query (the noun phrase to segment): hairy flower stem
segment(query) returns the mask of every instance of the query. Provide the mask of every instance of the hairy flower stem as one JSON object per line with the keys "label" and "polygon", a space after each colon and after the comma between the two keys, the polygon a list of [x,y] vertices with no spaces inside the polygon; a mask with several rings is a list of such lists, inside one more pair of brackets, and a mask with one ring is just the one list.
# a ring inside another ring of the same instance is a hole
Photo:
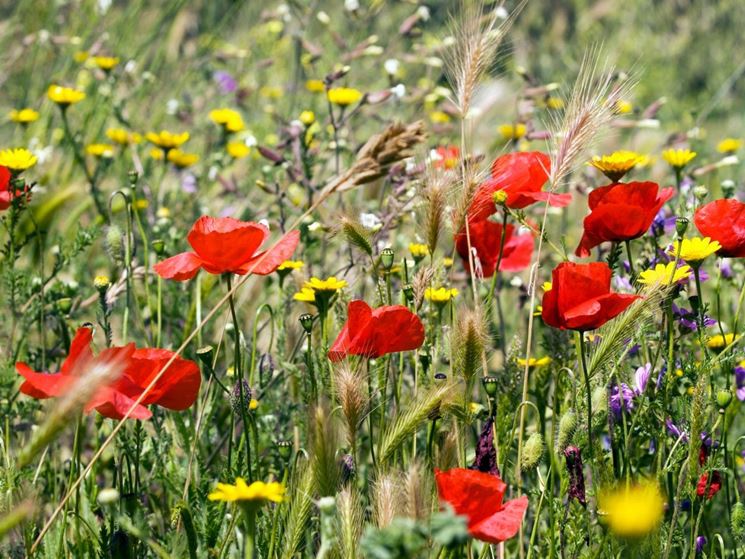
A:
{"label": "hairy flower stem", "polygon": [[246,450],[246,464],[248,471],[249,482],[253,481],[249,424],[247,416],[247,412],[249,401],[247,400],[244,388],[244,375],[242,363],[241,346],[241,331],[236,312],[233,294],[231,274],[226,272],[225,276],[227,283],[229,296],[228,301],[234,328],[235,343],[234,346],[234,361],[235,375],[238,380],[239,400],[239,406],[243,429],[242,435]]}
{"label": "hairy flower stem", "polygon": [[104,205],[100,197],[100,193],[97,186],[97,177],[98,173],[92,174],[89,169],[71,130],[68,119],[66,109],[62,107],[61,112],[63,127],[66,138],[73,149],[73,156],[75,161],[84,173],[90,189],[92,198],[95,206],[104,223],[109,223],[109,217]]}
{"label": "hairy flower stem", "polygon": [[575,338],[578,343],[577,351],[579,354],[584,379],[586,396],[587,416],[588,455],[590,464],[594,463],[594,450],[592,434],[592,399],[591,386],[586,361],[586,344],[583,331],[575,334]]}

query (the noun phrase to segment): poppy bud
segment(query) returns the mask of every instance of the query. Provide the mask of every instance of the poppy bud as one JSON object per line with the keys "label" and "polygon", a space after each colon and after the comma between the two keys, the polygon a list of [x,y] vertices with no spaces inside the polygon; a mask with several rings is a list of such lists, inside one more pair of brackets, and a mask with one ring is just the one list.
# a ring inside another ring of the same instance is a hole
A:
{"label": "poppy bud", "polygon": [[728,179],[721,182],[721,188],[724,199],[733,198],[735,191],[735,185],[734,181]]}
{"label": "poppy bud", "polygon": [[241,416],[244,411],[248,412],[250,408],[250,404],[252,396],[252,392],[246,380],[240,380],[235,384],[230,396],[230,400],[231,406],[235,414]]}
{"label": "poppy bud", "polygon": [[533,433],[526,442],[524,447],[521,462],[521,467],[523,471],[527,471],[537,467],[543,455],[544,449],[544,440],[540,433]]}
{"label": "poppy bud", "polygon": [[68,314],[70,312],[72,305],[72,298],[67,297],[56,300],[56,305],[58,310],[64,314]]}
{"label": "poppy bud", "polygon": [[11,181],[13,189],[18,190],[23,190],[25,187],[25,180],[22,178],[18,177],[13,179]]}
{"label": "poppy bud", "polygon": [[137,184],[139,178],[139,174],[136,170],[132,170],[128,172],[128,177],[130,185],[133,187]]}
{"label": "poppy bud", "polygon": [[117,263],[122,263],[124,255],[123,245],[124,235],[121,229],[116,225],[112,225],[107,228],[104,244],[105,242],[105,249],[113,261]]}
{"label": "poppy bud", "polygon": [[411,305],[414,301],[414,290],[412,285],[408,283],[403,286],[403,292],[407,302]]}
{"label": "poppy bud", "polygon": [[559,424],[557,442],[557,449],[560,453],[564,451],[573,436],[577,426],[577,415],[574,410],[570,409],[561,417]]}
{"label": "poppy bud", "polygon": [[689,224],[689,220],[684,217],[679,217],[675,219],[676,232],[679,239],[682,239],[685,235]]}
{"label": "poppy bud", "polygon": [[496,397],[498,387],[497,384],[497,378],[492,376],[482,377],[482,383],[485,391],[490,398]]}
{"label": "poppy bud", "polygon": [[740,544],[745,543],[745,505],[739,501],[733,507],[731,511],[731,528],[732,534],[736,542]]}
{"label": "poppy bud", "polygon": [[313,325],[314,318],[311,314],[307,313],[303,313],[305,314],[300,315],[298,319],[305,332],[310,335]]}
{"label": "poppy bud", "polygon": [[569,500],[576,499],[585,508],[587,504],[585,490],[585,485],[581,452],[579,448],[575,446],[569,446],[564,451],[564,455],[566,459],[567,470],[569,477],[569,481],[568,496]]}
{"label": "poppy bud", "polygon": [[708,196],[709,192],[707,188],[704,186],[700,185],[693,187],[693,193],[697,200],[701,201],[702,200]]}
{"label": "poppy bud", "polygon": [[726,408],[728,407],[732,400],[732,392],[727,389],[722,389],[717,392],[716,397],[716,401],[717,405],[720,409],[720,413],[723,413]]}
{"label": "poppy bud", "polygon": [[288,440],[282,440],[275,442],[278,449],[280,457],[285,460],[287,460],[291,457],[292,453],[292,442]]}
{"label": "poppy bud", "polygon": [[390,248],[386,248],[381,251],[380,261],[386,271],[389,271],[392,267],[394,259],[394,251]]}
{"label": "poppy bud", "polygon": [[152,246],[155,253],[159,256],[163,256],[165,252],[165,243],[162,239],[157,239],[152,241]]}

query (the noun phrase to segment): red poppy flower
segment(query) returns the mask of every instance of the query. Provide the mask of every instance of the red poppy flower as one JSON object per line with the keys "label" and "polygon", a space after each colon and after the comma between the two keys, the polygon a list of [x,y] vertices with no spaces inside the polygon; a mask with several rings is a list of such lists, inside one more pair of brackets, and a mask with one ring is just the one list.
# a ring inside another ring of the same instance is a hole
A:
{"label": "red poppy flower", "polygon": [[709,203],[699,208],[694,214],[694,223],[702,235],[718,242],[722,247],[717,254],[726,257],[745,257],[745,204],[734,199],[720,199]]}
{"label": "red poppy flower", "polygon": [[267,276],[292,255],[299,241],[299,231],[291,231],[282,238],[276,247],[267,252],[256,252],[269,236],[269,229],[260,223],[240,221],[229,217],[219,218],[203,216],[196,221],[189,233],[187,239],[194,251],[181,253],[156,264],[154,270],[163,278],[183,281],[193,278],[201,268],[212,274],[232,273],[242,275],[249,273]]}
{"label": "red poppy flower", "polygon": [[[471,249],[475,252],[474,260],[480,267],[482,277],[491,277],[495,272],[499,255],[503,224],[487,219],[469,223],[469,232]],[[500,271],[515,272],[523,270],[530,266],[534,243],[533,233],[529,231],[518,233],[515,226],[508,224],[505,232],[504,253],[500,263]],[[468,251],[468,238],[464,227],[455,238],[456,250],[463,260],[466,270],[470,272],[470,267]]]}
{"label": "red poppy flower", "polygon": [[434,164],[435,168],[449,170],[455,168],[458,163],[460,155],[460,151],[458,147],[454,146],[441,146],[436,148],[435,152],[437,156],[434,160]]}
{"label": "red poppy flower", "polygon": [[540,201],[546,201],[552,206],[563,207],[569,204],[571,200],[571,194],[558,194],[541,191],[548,179],[550,171],[550,157],[542,152],[517,152],[506,154],[498,158],[493,162],[491,170],[491,178],[487,179],[477,190],[468,212],[469,218],[475,221],[487,218],[495,212],[494,194],[499,191],[503,191],[507,196],[504,203],[508,208],[521,209]]}
{"label": "red poppy flower", "polygon": [[590,193],[588,202],[591,212],[584,220],[584,234],[575,252],[577,256],[584,257],[591,255],[589,250],[605,241],[626,241],[640,237],[648,230],[660,209],[673,195],[674,189],[670,187],[660,190],[659,185],[653,182],[632,182],[628,183],[616,183],[597,188]]}
{"label": "red poppy flower", "polygon": [[446,471],[435,470],[436,483],[440,500],[449,503],[457,514],[466,517],[469,533],[476,539],[491,543],[499,543],[517,535],[528,505],[527,495],[504,503],[503,499],[507,485],[498,476],[474,470],[457,468]]}
{"label": "red poppy flower", "polygon": [[600,262],[585,264],[577,264],[569,262],[563,262],[552,271],[552,288],[544,293],[542,304],[542,316],[545,323],[555,328],[583,331],[596,329],[621,313],[635,300],[640,297],[636,295],[610,293],[611,270],[606,263]]}
{"label": "red poppy flower", "polygon": [[12,175],[9,169],[3,166],[0,166],[0,211],[3,211],[9,208],[14,198],[20,196],[24,191],[28,192],[28,186],[23,190],[18,190],[14,191],[12,188]]}
{"label": "red poppy flower", "polygon": [[338,361],[349,355],[356,355],[374,358],[391,353],[413,350],[419,348],[424,340],[424,328],[418,316],[405,307],[399,305],[379,307],[373,310],[364,301],[356,300],[349,303],[347,321],[329,350],[328,357],[333,361]]}
{"label": "red poppy flower", "polygon": [[[80,327],[76,333],[67,358],[62,365],[59,373],[42,373],[34,371],[24,363],[16,363],[16,370],[25,380],[20,389],[22,393],[37,399],[44,399],[62,396],[77,381],[79,377],[93,366],[117,361],[121,363],[122,373],[108,385],[100,387],[85,406],[86,413],[94,409],[104,416],[120,420],[144,391],[155,376],[173,355],[171,351],[160,349],[136,349],[134,344],[105,349],[95,356],[91,350],[92,328]],[[154,404],[174,410],[183,410],[191,406],[197,397],[201,381],[198,365],[192,361],[177,357],[153,387],[128,417],[138,419],[148,419],[152,415],[147,405]]]}

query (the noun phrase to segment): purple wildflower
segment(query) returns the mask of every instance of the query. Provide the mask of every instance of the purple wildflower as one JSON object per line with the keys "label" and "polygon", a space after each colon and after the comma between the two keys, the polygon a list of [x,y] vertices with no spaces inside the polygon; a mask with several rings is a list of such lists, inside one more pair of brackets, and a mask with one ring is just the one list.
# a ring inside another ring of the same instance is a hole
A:
{"label": "purple wildflower", "polygon": [[213,80],[217,83],[221,90],[225,94],[234,92],[237,88],[237,81],[228,72],[222,71],[216,71],[213,75]]}
{"label": "purple wildflower", "polygon": [[733,277],[733,273],[731,265],[731,260],[728,258],[722,258],[720,261],[720,270],[722,277],[726,279],[730,279]]}
{"label": "purple wildflower", "polygon": [[666,426],[668,434],[672,437],[676,439],[681,438],[681,442],[686,443],[688,442],[688,436],[684,429],[679,428],[669,417],[666,421]]}
{"label": "purple wildflower", "polygon": [[695,545],[695,549],[696,555],[699,555],[703,553],[703,550],[707,542],[707,540],[705,536],[698,536],[696,539]]}
{"label": "purple wildflower", "polygon": [[634,407],[633,399],[635,394],[633,390],[629,386],[622,382],[620,385],[617,384],[611,387],[609,406],[611,411],[616,419],[620,419],[623,411],[630,412]]}
{"label": "purple wildflower", "polygon": [[641,367],[637,368],[635,373],[634,388],[634,393],[638,396],[644,393],[646,389],[648,383],[652,373],[651,363],[647,363],[647,364]]}
{"label": "purple wildflower", "polygon": [[672,215],[666,217],[665,209],[663,207],[656,215],[650,227],[649,231],[651,235],[658,237],[671,233],[675,230],[676,216]]}
{"label": "purple wildflower", "polygon": [[737,366],[734,371],[735,373],[736,390],[736,394],[737,398],[741,401],[745,401],[745,367],[741,366]]}

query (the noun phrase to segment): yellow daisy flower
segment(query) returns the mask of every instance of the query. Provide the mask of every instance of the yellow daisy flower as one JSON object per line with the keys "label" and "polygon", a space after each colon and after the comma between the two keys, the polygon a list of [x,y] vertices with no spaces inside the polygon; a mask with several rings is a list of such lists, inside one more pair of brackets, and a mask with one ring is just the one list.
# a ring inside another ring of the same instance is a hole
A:
{"label": "yellow daisy flower", "polygon": [[50,85],[47,92],[47,95],[50,100],[63,108],[65,108],[73,104],[80,102],[86,98],[86,94],[82,91],[72,88],[65,87],[57,85]]}
{"label": "yellow daisy flower", "polygon": [[646,270],[641,272],[637,281],[642,284],[649,286],[666,285],[675,284],[689,277],[692,271],[689,265],[685,265],[675,268],[675,262],[673,261],[666,264],[658,264],[652,269]]}
{"label": "yellow daisy flower", "polygon": [[674,247],[667,252],[672,256],[677,257],[687,262],[692,263],[699,262],[718,251],[722,246],[716,241],[713,241],[708,237],[703,238],[695,237],[690,239],[686,238],[681,241],[676,241]]}
{"label": "yellow daisy flower", "polygon": [[552,288],[552,282],[548,281],[547,281],[542,284],[542,288],[544,292],[550,291]]}
{"label": "yellow daisy flower", "polygon": [[306,81],[305,86],[308,91],[315,93],[319,93],[325,91],[325,85],[323,81],[318,79],[311,79]]}
{"label": "yellow daisy flower", "polygon": [[631,102],[624,100],[618,100],[615,104],[615,110],[617,114],[630,114],[633,110],[633,105]]}
{"label": "yellow daisy flower", "polygon": [[498,130],[503,139],[507,141],[516,141],[522,138],[526,135],[527,131],[527,126],[523,123],[518,123],[514,124],[503,124],[498,127]]}
{"label": "yellow daisy flower", "polygon": [[168,152],[167,160],[178,168],[183,169],[194,165],[199,161],[199,157],[197,154],[184,152],[179,149],[173,149]]}
{"label": "yellow daisy flower", "polygon": [[123,146],[136,144],[140,143],[142,139],[141,135],[135,132],[130,132],[122,128],[108,128],[105,133],[108,138],[115,143]]}
{"label": "yellow daisy flower", "polygon": [[615,535],[624,538],[639,538],[655,530],[662,519],[665,501],[657,485],[651,481],[646,481],[631,486],[623,485],[616,489],[601,491],[598,496],[598,512]]}
{"label": "yellow daisy flower", "polygon": [[344,107],[357,103],[362,97],[362,92],[354,88],[341,87],[337,88],[333,88],[328,91],[328,98],[331,103]]}
{"label": "yellow daisy flower", "polygon": [[457,296],[459,292],[457,289],[453,288],[440,287],[438,288],[427,288],[424,295],[426,300],[439,304],[443,304],[449,302]]}
{"label": "yellow daisy flower", "polygon": [[299,116],[299,120],[306,126],[310,126],[315,122],[316,118],[314,112],[310,110],[303,110]]}
{"label": "yellow daisy flower", "polygon": [[179,147],[187,141],[189,140],[189,132],[177,133],[173,133],[169,131],[163,130],[159,132],[148,132],[145,137],[149,142],[162,149],[167,150],[173,149]]}
{"label": "yellow daisy flower", "polygon": [[517,362],[519,366],[523,367],[527,364],[529,368],[540,367],[550,364],[552,360],[548,355],[540,358],[531,357],[529,360],[522,358],[518,358]]}
{"label": "yellow daisy flower", "polygon": [[22,108],[22,109],[10,111],[9,116],[10,120],[16,123],[23,124],[28,124],[38,120],[39,116],[40,116],[38,112],[33,109],[29,108]]}
{"label": "yellow daisy flower", "polygon": [[721,141],[717,144],[717,149],[720,153],[729,154],[733,153],[738,150],[743,146],[743,140],[736,138],[726,138]]}
{"label": "yellow daisy flower", "polygon": [[32,152],[24,148],[15,148],[13,149],[7,149],[0,151],[0,166],[3,166],[7,168],[12,172],[19,173],[28,169],[36,164],[37,158]]}
{"label": "yellow daisy flower", "polygon": [[303,287],[300,291],[294,294],[293,299],[297,301],[311,303],[315,303],[315,290],[305,287]]}
{"label": "yellow daisy flower", "polygon": [[226,132],[237,132],[243,130],[245,127],[241,114],[237,111],[227,108],[221,108],[219,109],[215,109],[209,112],[208,117],[214,123],[223,127]]}
{"label": "yellow daisy flower", "polygon": [[118,57],[104,56],[95,56],[91,58],[94,65],[100,69],[108,72],[110,71],[119,64],[120,60]]}
{"label": "yellow daisy flower", "polygon": [[236,141],[237,142],[228,142],[226,146],[226,150],[229,155],[235,159],[239,159],[247,157],[250,153],[250,149],[245,143]]}
{"label": "yellow daisy flower", "polygon": [[208,499],[212,501],[237,502],[253,502],[259,504],[270,501],[278,503],[284,501],[285,492],[285,488],[280,482],[272,482],[266,483],[262,481],[257,481],[248,485],[243,478],[236,478],[235,485],[218,483],[216,489],[208,495]]}
{"label": "yellow daisy flower", "polygon": [[549,97],[546,101],[546,108],[553,110],[560,110],[564,108],[565,104],[562,98],[556,97]]}
{"label": "yellow daisy flower", "polygon": [[647,157],[632,151],[626,150],[619,150],[607,155],[599,156],[594,156],[588,164],[598,169],[609,179],[614,182],[618,182],[621,178],[637,165],[645,161]]}
{"label": "yellow daisy flower", "polygon": [[411,254],[415,261],[419,262],[429,254],[429,249],[427,245],[418,243],[410,243],[408,248]]}
{"label": "yellow daisy flower", "polygon": [[287,270],[288,271],[300,269],[304,267],[304,262],[299,260],[297,261],[290,260],[286,260],[280,264],[276,271],[283,271]]}
{"label": "yellow daisy flower", "polygon": [[86,145],[86,153],[94,157],[99,158],[105,158],[109,159],[114,157],[115,153],[115,148],[112,144],[98,143]]}
{"label": "yellow daisy flower", "polygon": [[335,292],[347,286],[347,282],[344,280],[338,280],[334,275],[324,280],[313,276],[310,280],[305,282],[304,288],[309,288],[317,292],[319,291],[324,292]]}
{"label": "yellow daisy flower", "polygon": [[446,112],[442,111],[433,111],[429,113],[430,121],[435,124],[445,124],[451,122],[451,117]]}
{"label": "yellow daisy flower", "polygon": [[709,349],[717,350],[721,350],[730,345],[734,342],[736,338],[734,333],[728,333],[723,336],[720,334],[715,335],[711,337],[707,340],[706,345]]}
{"label": "yellow daisy flower", "polygon": [[696,157],[697,153],[688,149],[667,149],[662,152],[663,159],[672,167],[677,170],[682,169]]}

